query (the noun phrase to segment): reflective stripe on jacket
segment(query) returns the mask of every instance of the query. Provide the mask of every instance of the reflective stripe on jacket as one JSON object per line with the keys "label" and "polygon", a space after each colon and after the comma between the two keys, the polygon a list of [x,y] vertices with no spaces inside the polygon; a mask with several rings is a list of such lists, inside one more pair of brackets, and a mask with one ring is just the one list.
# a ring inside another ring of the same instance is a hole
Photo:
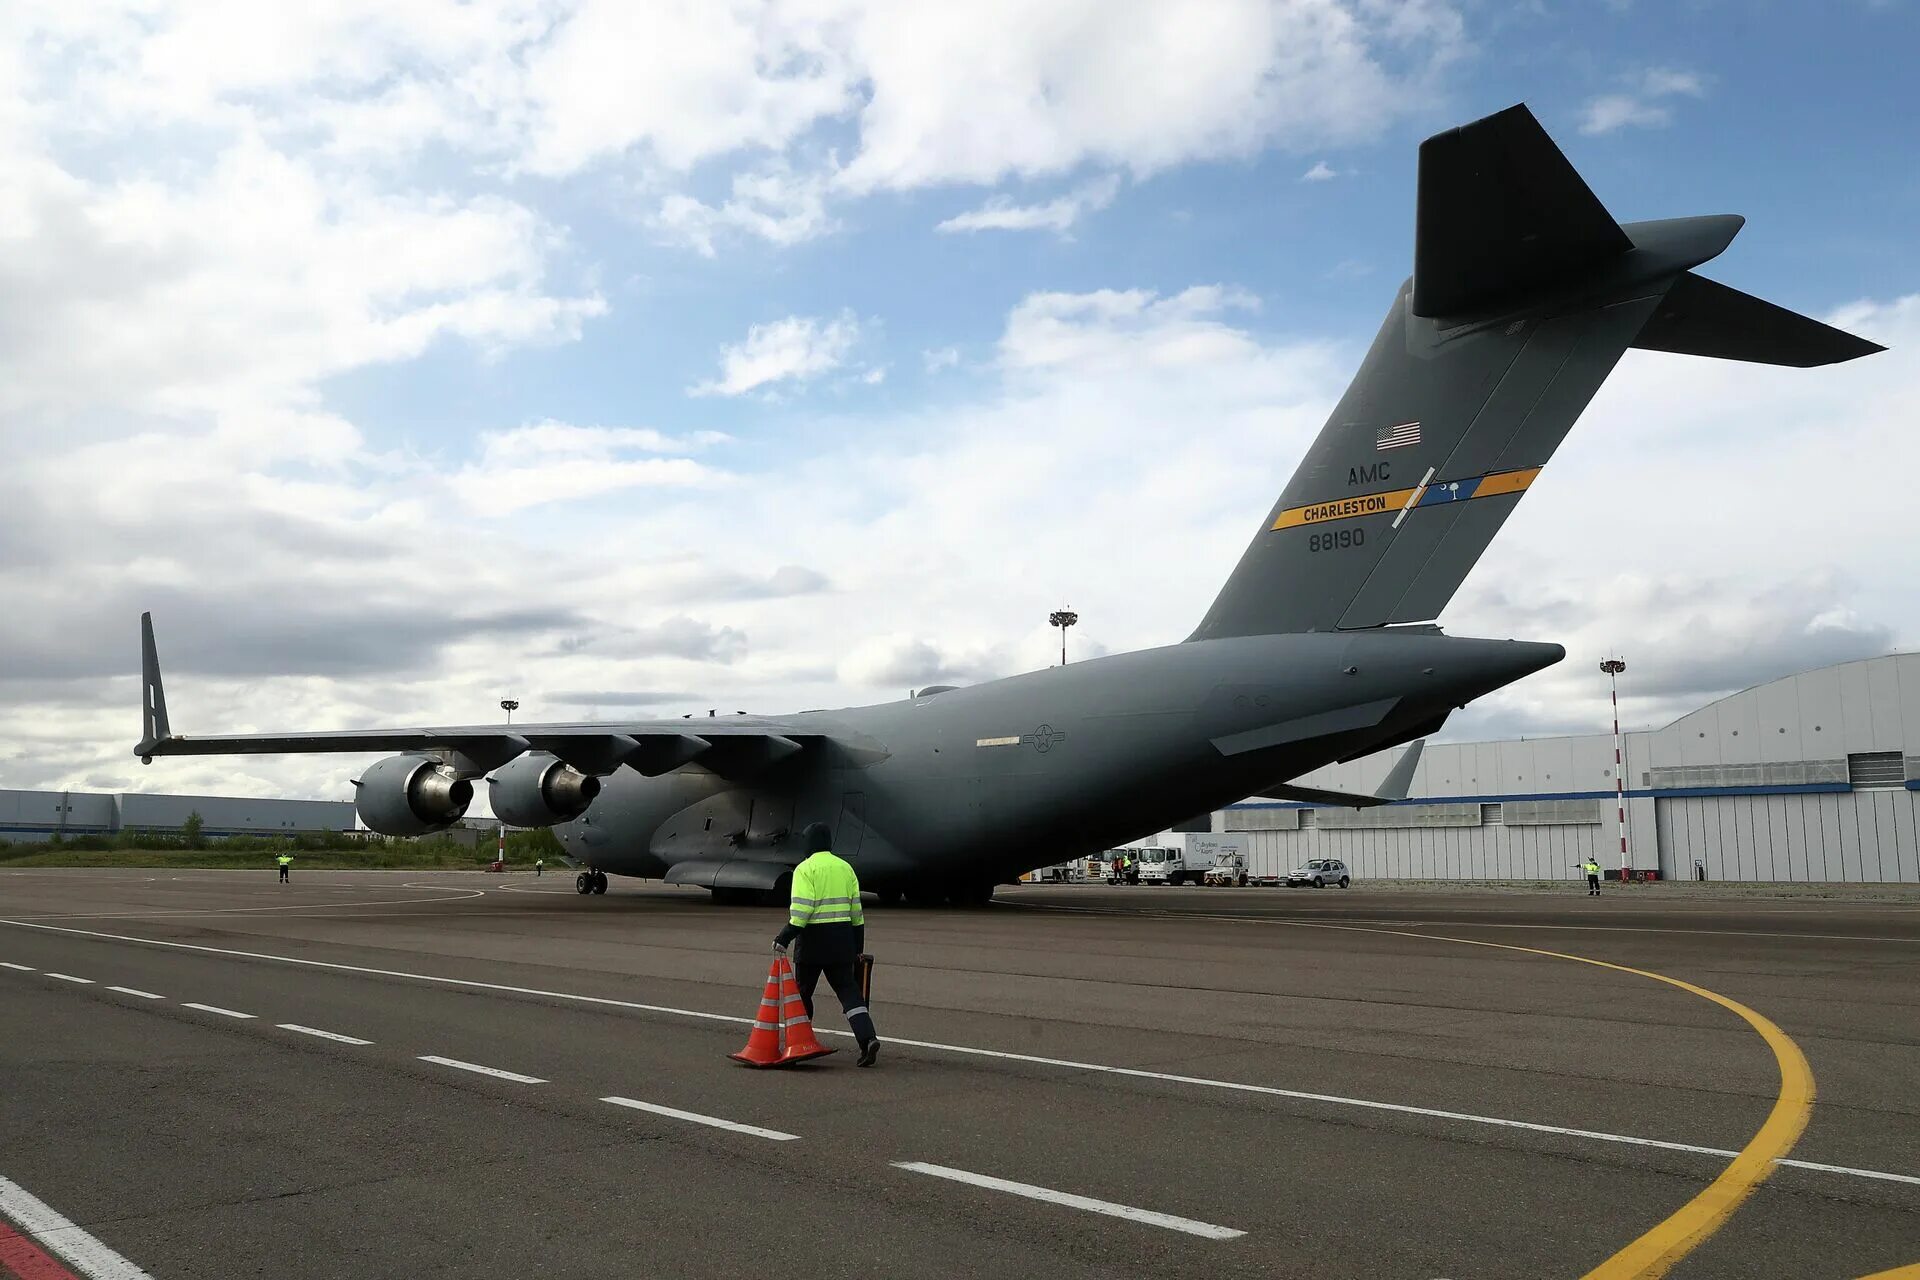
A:
{"label": "reflective stripe on jacket", "polygon": [[795,868],[792,879],[789,924],[795,928],[835,924],[859,926],[865,924],[857,874],[849,863],[827,850],[812,854]]}

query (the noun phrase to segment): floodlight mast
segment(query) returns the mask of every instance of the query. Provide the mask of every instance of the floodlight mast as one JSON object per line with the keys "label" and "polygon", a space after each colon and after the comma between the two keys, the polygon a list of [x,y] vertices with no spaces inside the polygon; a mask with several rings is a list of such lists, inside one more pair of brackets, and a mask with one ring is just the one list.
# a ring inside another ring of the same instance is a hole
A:
{"label": "floodlight mast", "polygon": [[506,698],[500,701],[499,705],[506,714],[507,723],[511,724],[512,715],[521,705],[517,699]]}
{"label": "floodlight mast", "polygon": [[1051,612],[1049,619],[1050,625],[1059,628],[1061,632],[1061,666],[1067,664],[1066,643],[1067,629],[1079,621],[1079,615],[1068,608]]}
{"label": "floodlight mast", "polygon": [[1627,882],[1630,863],[1624,800],[1624,755],[1618,715],[1617,676],[1627,669],[1623,659],[1611,656],[1600,663],[1600,670],[1609,676],[1613,716],[1613,728],[1616,760],[1615,769],[1621,876],[1623,884]]}

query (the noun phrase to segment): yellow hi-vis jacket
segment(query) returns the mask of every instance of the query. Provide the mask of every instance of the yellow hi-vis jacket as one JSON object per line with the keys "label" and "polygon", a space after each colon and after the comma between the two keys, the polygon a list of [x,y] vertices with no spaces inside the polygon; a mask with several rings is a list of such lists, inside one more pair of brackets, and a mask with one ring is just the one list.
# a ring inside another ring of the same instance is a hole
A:
{"label": "yellow hi-vis jacket", "polygon": [[828,850],[811,854],[795,868],[792,878],[789,925],[797,930],[817,925],[843,924],[863,927],[864,919],[857,874],[849,863]]}
{"label": "yellow hi-vis jacket", "polygon": [[285,867],[290,865],[293,860],[292,855],[279,855],[276,860],[279,866]]}
{"label": "yellow hi-vis jacket", "polygon": [[1585,873],[1591,876],[1599,875],[1602,869],[1598,863],[1590,859],[1584,865]]}

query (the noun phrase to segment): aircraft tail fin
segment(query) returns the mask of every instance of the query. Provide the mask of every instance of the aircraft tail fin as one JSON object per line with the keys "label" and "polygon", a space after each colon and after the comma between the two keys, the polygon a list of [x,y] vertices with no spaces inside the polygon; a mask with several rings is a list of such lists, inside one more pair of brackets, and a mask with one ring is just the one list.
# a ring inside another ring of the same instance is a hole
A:
{"label": "aircraft tail fin", "polygon": [[1424,746],[1424,738],[1413,742],[1395,763],[1377,789],[1369,795],[1286,785],[1265,788],[1261,794],[1266,798],[1311,804],[1363,808],[1393,803],[1407,798]]}
{"label": "aircraft tail fin", "polygon": [[1629,346],[1791,365],[1827,364],[1880,350],[1876,345],[1694,275],[1691,269],[1723,252],[1744,222],[1731,214],[1618,225],[1523,105],[1429,139],[1421,148],[1414,275],[1402,287],[1357,375],[1191,639],[1374,627],[1436,618]]}
{"label": "aircraft tail fin", "polygon": [[142,687],[143,730],[141,742],[136,748],[136,753],[149,761],[152,749],[171,735],[152,622],[151,613],[146,611],[141,617],[143,660]]}

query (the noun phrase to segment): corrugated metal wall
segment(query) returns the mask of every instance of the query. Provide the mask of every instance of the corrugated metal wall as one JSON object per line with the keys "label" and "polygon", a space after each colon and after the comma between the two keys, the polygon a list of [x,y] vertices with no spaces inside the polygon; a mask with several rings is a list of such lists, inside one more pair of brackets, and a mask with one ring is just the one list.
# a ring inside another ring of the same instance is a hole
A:
{"label": "corrugated metal wall", "polygon": [[1832,794],[1672,798],[1657,800],[1656,817],[1661,848],[1678,876],[1691,876],[1698,858],[1710,879],[1808,881],[1920,881],[1920,807],[1912,790],[1874,790]]}
{"label": "corrugated metal wall", "polygon": [[[1632,865],[1683,878],[1694,875],[1696,858],[1712,880],[1920,882],[1920,730],[1920,654],[1894,654],[1793,675],[1720,699],[1663,727],[1627,734],[1625,746]],[[1573,737],[1431,746],[1420,761],[1408,804],[1383,810],[1288,810],[1255,804],[1221,811],[1214,819],[1218,830],[1253,830],[1256,873],[1280,873],[1315,855],[1343,858],[1360,878],[1569,878],[1587,855],[1611,869],[1621,862],[1613,799],[1613,745],[1609,733]],[[1372,792],[1396,757],[1385,752],[1302,776],[1301,785],[1351,792]],[[1478,801],[1479,823],[1464,817]]]}

